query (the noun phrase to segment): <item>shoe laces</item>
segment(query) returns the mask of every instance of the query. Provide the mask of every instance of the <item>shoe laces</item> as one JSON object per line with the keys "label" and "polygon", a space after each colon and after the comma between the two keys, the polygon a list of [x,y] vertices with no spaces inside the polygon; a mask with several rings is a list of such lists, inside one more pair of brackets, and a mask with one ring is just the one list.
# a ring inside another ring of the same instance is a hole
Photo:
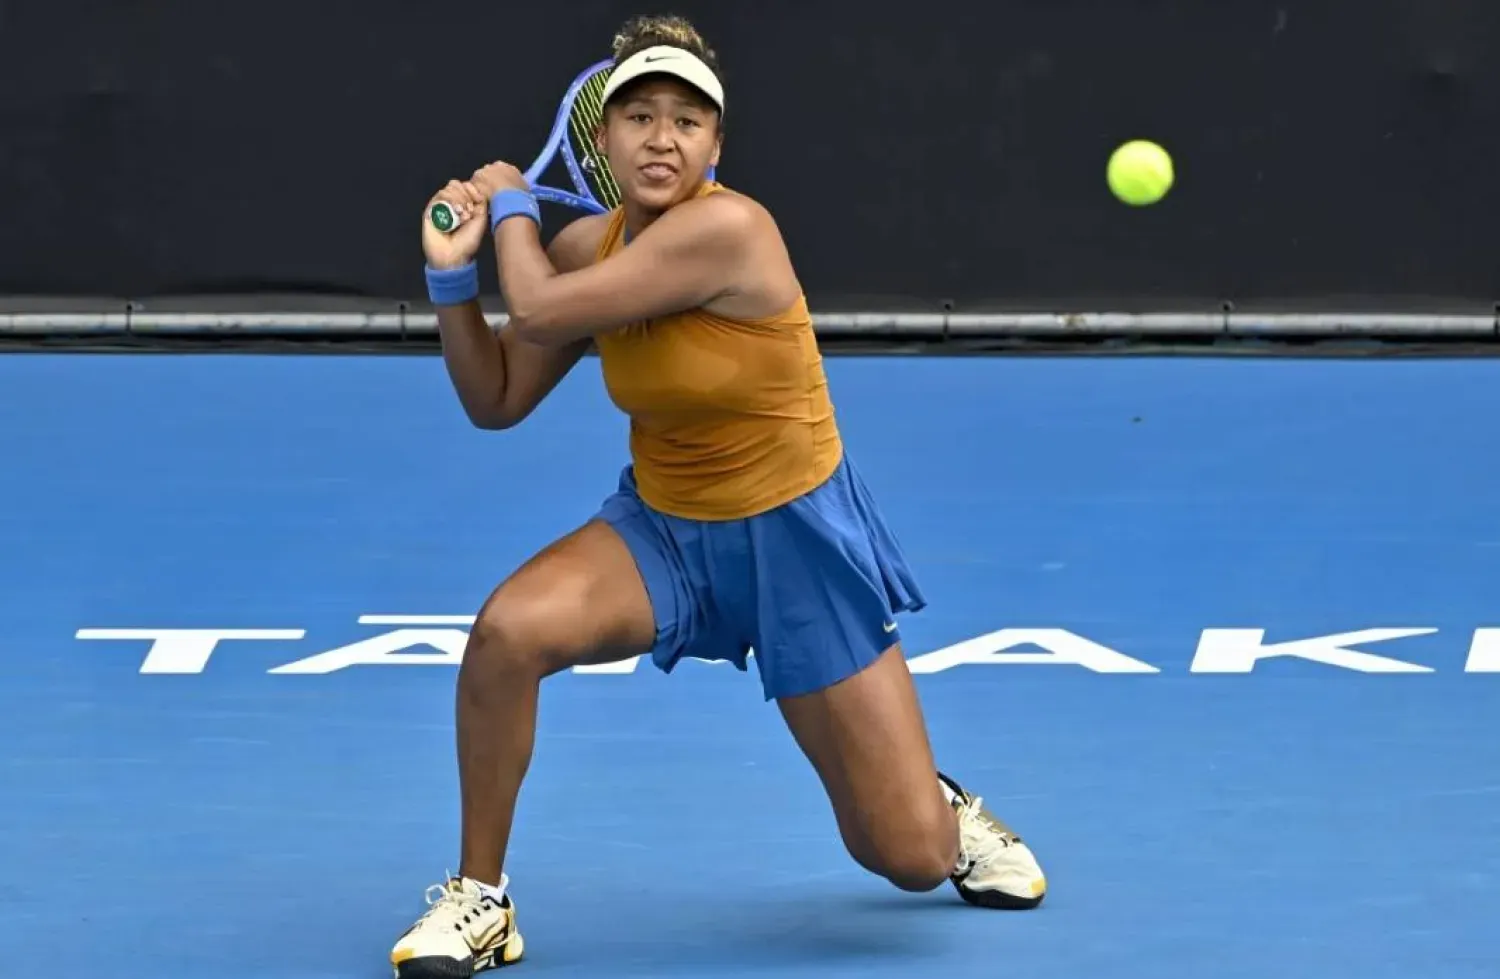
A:
{"label": "shoe laces", "polygon": [[998,858],[1004,851],[1021,842],[1020,838],[1006,825],[984,808],[982,798],[978,796],[969,796],[962,801],[959,811],[961,828],[961,841],[965,866],[971,866]]}
{"label": "shoe laces", "polygon": [[461,885],[450,878],[448,882],[430,885],[424,895],[429,908],[422,916],[422,922],[446,926],[451,924],[452,928],[459,931],[479,918],[487,908],[486,902],[481,898],[464,890]]}

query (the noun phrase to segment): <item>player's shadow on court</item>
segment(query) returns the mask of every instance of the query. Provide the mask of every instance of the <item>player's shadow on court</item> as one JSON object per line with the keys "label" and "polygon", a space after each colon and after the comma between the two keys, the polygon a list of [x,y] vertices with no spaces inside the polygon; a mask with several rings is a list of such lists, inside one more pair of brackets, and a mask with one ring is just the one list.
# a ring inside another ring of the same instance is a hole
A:
{"label": "player's shadow on court", "polygon": [[920,911],[928,907],[964,911],[932,895],[885,897],[858,893],[859,889],[840,886],[779,895],[724,893],[718,901],[673,901],[670,907],[658,902],[638,912],[649,916],[652,927],[641,932],[626,926],[625,933],[653,935],[650,944],[620,940],[621,933],[581,929],[570,936],[565,946],[537,941],[535,958],[548,961],[563,974],[587,964],[600,967],[599,975],[711,975],[734,964],[755,963],[756,968],[804,970],[846,967],[868,961],[872,968],[906,960],[914,965],[932,961],[934,943],[942,940],[943,929],[923,925],[937,919]]}
{"label": "player's shadow on court", "polygon": [[931,893],[906,893],[894,890],[870,895],[862,895],[846,903],[850,909],[868,915],[894,915],[905,916],[923,912],[953,914],[971,913],[979,909],[967,906],[947,884]]}
{"label": "player's shadow on court", "polygon": [[[887,962],[898,958],[930,959],[932,943],[910,920],[896,921],[902,910],[890,902],[879,903],[845,894],[763,901],[748,905],[734,927],[723,932],[724,952],[733,955],[754,953],[773,962],[780,957],[804,965],[856,960],[867,957]],[[905,911],[921,906],[921,902],[906,904]]]}

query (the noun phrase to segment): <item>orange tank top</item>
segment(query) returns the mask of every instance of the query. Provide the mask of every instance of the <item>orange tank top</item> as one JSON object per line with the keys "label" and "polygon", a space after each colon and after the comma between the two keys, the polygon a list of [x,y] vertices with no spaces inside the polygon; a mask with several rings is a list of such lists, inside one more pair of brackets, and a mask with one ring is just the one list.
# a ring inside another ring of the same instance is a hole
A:
{"label": "orange tank top", "polygon": [[[678,517],[709,521],[745,518],[771,509],[816,488],[832,475],[842,457],[842,445],[805,296],[778,316],[739,321],[696,309],[633,324],[595,338],[606,388],[613,403],[630,418],[630,449],[639,495],[655,510]],[[623,211],[614,210],[595,259],[601,261],[625,246]],[[716,192],[721,186],[709,183],[702,193]]]}

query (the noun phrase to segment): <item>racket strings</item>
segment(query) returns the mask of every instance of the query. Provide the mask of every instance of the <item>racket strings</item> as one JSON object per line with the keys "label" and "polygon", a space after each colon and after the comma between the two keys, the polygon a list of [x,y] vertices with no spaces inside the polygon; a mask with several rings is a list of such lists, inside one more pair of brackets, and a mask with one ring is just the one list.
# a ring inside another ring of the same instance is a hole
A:
{"label": "racket strings", "polygon": [[569,123],[575,155],[591,192],[607,209],[617,207],[621,202],[621,195],[607,161],[596,149],[595,135],[603,120],[603,92],[608,79],[608,70],[602,70],[592,75],[580,88],[569,115]]}

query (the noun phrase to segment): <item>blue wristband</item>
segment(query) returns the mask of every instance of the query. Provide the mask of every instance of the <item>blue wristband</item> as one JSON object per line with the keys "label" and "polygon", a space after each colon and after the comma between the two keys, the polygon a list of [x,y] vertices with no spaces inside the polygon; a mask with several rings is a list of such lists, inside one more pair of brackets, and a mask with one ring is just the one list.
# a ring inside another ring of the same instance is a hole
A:
{"label": "blue wristband", "polygon": [[467,265],[452,269],[434,269],[429,266],[425,269],[429,299],[433,305],[459,305],[477,298],[479,294],[479,276],[476,262],[471,261]]}
{"label": "blue wristband", "polygon": [[538,202],[533,194],[528,191],[512,189],[503,189],[493,194],[489,202],[489,210],[492,234],[496,231],[500,222],[512,216],[524,216],[530,218],[540,227],[541,219]]}

